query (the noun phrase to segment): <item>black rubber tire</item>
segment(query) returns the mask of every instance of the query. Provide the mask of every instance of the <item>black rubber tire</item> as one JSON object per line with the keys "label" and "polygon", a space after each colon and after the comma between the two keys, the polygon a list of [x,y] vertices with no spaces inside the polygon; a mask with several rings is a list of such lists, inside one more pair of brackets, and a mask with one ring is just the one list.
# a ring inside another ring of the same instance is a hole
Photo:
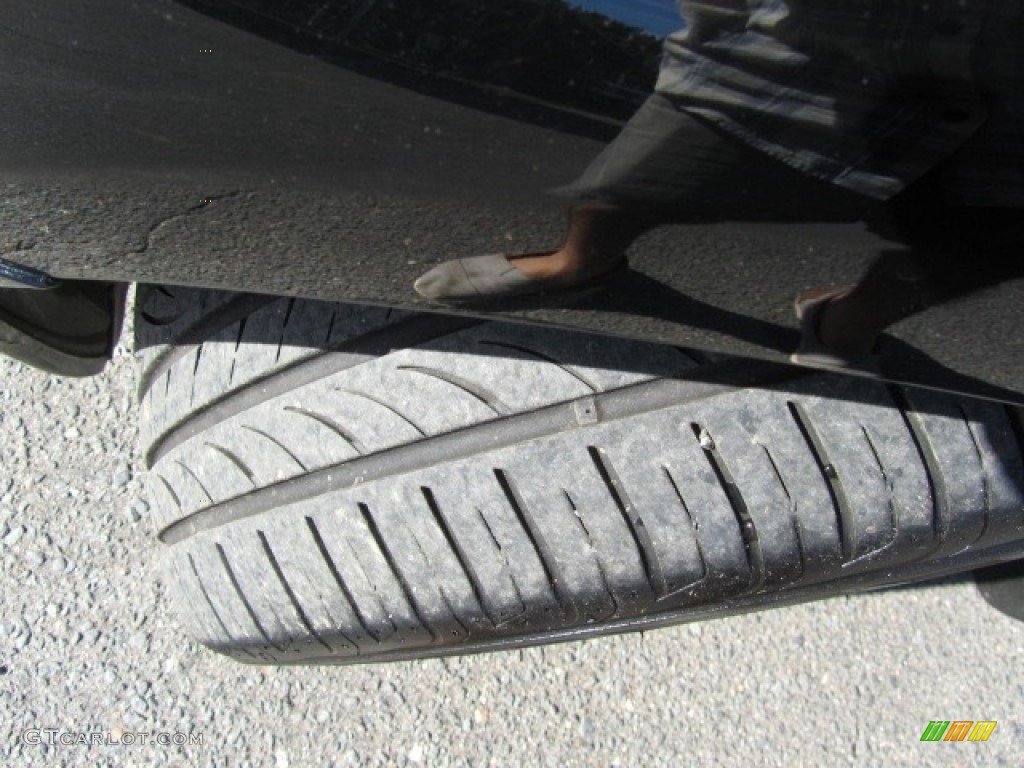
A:
{"label": "black rubber tire", "polygon": [[544,328],[340,304],[189,289],[148,288],[140,291],[136,325],[141,364],[142,431],[158,537],[165,545],[168,580],[190,634],[213,649],[253,662],[367,661],[469,652],[657,625],[910,580],[1008,559],[1024,552],[1024,477],[1019,430],[1005,406],[764,363],[707,357],[668,347]]}

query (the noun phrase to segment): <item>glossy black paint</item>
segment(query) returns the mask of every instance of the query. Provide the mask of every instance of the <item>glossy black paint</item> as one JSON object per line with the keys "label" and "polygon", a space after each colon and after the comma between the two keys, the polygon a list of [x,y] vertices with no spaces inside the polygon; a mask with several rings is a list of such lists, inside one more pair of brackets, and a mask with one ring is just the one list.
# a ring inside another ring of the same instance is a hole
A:
{"label": "glossy black paint", "polygon": [[[211,286],[451,312],[418,299],[411,282],[430,265],[452,256],[543,248],[562,236],[565,203],[545,192],[576,177],[654,84],[656,37],[550,2],[304,2],[171,0],[96,0],[85,13],[62,0],[17,1],[0,9],[0,92],[5,104],[0,160],[5,176],[2,256],[66,280],[131,281]],[[643,237],[630,252],[632,271],[608,291],[562,307],[553,302],[495,309],[491,314],[781,361],[799,342],[791,301],[800,289],[852,285],[886,243],[860,225],[713,224],[663,227]],[[1017,279],[923,312],[889,328],[879,348],[886,378],[1024,403],[1024,340],[1020,331],[1024,281]]]}

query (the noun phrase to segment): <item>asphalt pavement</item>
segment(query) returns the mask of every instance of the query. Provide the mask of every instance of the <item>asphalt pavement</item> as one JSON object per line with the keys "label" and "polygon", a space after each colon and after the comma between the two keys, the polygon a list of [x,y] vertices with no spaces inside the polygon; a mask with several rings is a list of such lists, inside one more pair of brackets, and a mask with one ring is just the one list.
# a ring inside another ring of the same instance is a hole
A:
{"label": "asphalt pavement", "polygon": [[[537,649],[443,660],[372,666],[285,668],[244,666],[205,651],[182,633],[159,571],[160,546],[153,540],[137,449],[133,398],[135,371],[126,336],[105,374],[85,381],[52,377],[7,360],[0,361],[0,563],[0,765],[341,766],[480,766],[845,765],[1019,766],[1024,749],[1024,626],[989,608],[968,579],[855,596],[675,628]],[[987,743],[919,741],[931,720],[997,721]]]}

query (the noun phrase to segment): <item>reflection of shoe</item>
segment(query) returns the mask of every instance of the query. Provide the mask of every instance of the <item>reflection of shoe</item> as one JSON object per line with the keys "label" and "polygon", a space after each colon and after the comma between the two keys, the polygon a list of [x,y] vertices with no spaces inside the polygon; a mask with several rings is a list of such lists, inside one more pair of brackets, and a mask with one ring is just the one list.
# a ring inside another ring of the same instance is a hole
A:
{"label": "reflection of shoe", "polygon": [[505,255],[498,253],[446,261],[436,266],[417,279],[414,285],[415,290],[426,298],[441,302],[460,303],[480,302],[535,294],[568,291],[600,282],[617,269],[621,264],[597,277],[575,285],[564,286],[528,277],[508,260]]}
{"label": "reflection of shoe", "polygon": [[798,348],[790,357],[791,362],[810,367],[876,376],[881,375],[877,357],[871,353],[848,355],[828,346],[820,339],[820,327],[823,311],[830,302],[847,294],[848,288],[825,292],[809,292],[799,295],[794,302],[794,309],[801,328],[802,338]]}

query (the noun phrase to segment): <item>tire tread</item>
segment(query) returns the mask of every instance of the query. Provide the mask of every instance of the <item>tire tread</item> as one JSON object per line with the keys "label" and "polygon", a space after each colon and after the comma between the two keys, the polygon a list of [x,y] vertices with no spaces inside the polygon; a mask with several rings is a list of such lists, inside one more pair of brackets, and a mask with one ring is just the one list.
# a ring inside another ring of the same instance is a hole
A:
{"label": "tire tread", "polygon": [[[187,625],[204,643],[251,663],[372,660],[446,654],[638,626],[651,619],[680,620],[732,606],[770,604],[793,594],[824,594],[857,576],[898,578],[903,568],[943,564],[1024,538],[1024,469],[1020,415],[1001,406],[868,381],[690,354],[676,349],[556,330],[305,301],[156,288],[140,302],[141,337],[157,345],[142,352],[145,430],[155,519]],[[744,370],[752,384],[740,388],[727,383]]]}

